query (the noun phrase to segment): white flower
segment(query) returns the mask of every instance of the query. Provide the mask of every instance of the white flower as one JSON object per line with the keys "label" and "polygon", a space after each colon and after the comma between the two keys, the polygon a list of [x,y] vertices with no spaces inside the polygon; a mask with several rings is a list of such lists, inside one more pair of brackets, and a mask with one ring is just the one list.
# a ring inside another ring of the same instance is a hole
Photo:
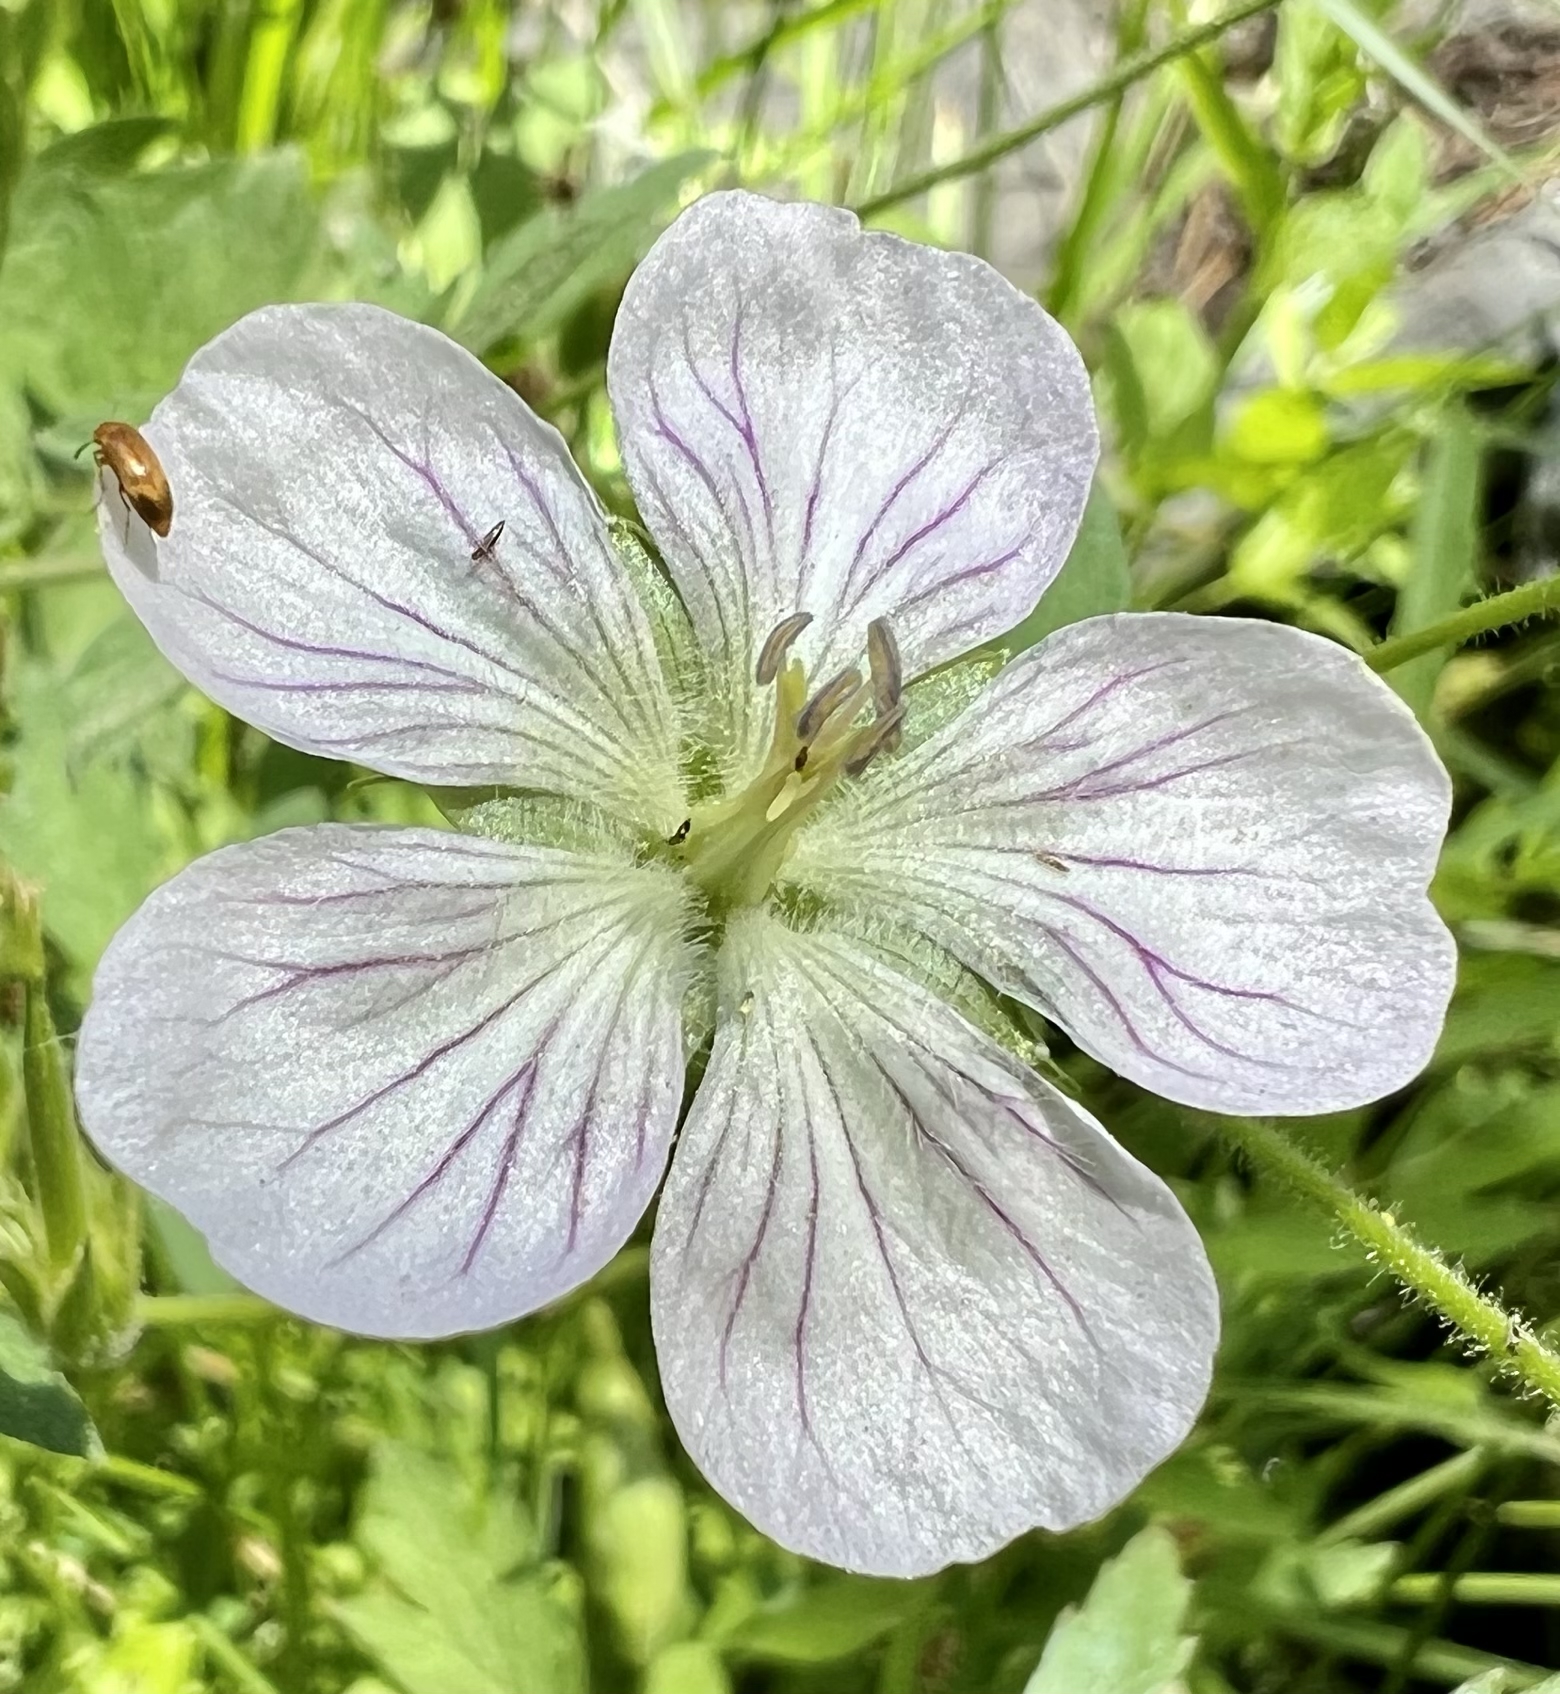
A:
{"label": "white flower", "polygon": [[1169,1098],[1225,1112],[1308,1113],[1366,1102],[1406,1082],[1429,1054],[1449,992],[1453,950],[1424,893],[1447,811],[1447,780],[1411,717],[1353,656],[1288,627],[1163,615],[1108,617],[1068,627],[1006,668],[962,714],[924,736],[911,679],[1014,625],[1062,564],[1097,454],[1085,373],[1061,329],[983,263],[863,231],[842,211],[722,193],[687,211],[633,277],[617,320],[608,375],[630,482],[687,612],[679,660],[667,659],[680,613],[654,603],[557,436],[478,363],[437,333],[363,306],[261,310],[202,350],[146,428],[174,489],[175,521],[161,542],[105,496],[101,538],[115,578],[162,648],[207,694],[285,743],[427,784],[516,792],[476,811],[479,833],[321,825],[214,852],[156,893],[107,950],[79,1045],[83,1119],[108,1158],[189,1215],[242,1281],[305,1316],[374,1335],[428,1337],[506,1322],[578,1285],[614,1255],[659,1187],[684,1095],[686,1006],[710,1008],[714,1036],[661,1201],[651,1262],[654,1327],[670,1414],[713,1484],[781,1543],[856,1570],[909,1574],[984,1555],[1032,1524],[1063,1528],[1103,1513],[1182,1439],[1204,1398],[1217,1331],[1216,1295],[1196,1233],[1168,1189],[1080,1110],[929,987],[979,978],[1056,1020],[1087,1052]]}

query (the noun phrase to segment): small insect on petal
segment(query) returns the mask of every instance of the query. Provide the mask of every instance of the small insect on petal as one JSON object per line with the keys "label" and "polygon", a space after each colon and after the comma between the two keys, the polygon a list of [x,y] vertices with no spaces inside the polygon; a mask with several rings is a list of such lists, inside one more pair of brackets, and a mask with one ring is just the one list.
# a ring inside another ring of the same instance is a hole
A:
{"label": "small insect on petal", "polygon": [[488,563],[493,561],[496,547],[504,532],[506,521],[501,519],[486,534],[472,551],[470,556],[473,563]]}
{"label": "small insect on petal", "polygon": [[109,469],[117,480],[122,501],[160,537],[168,536],[173,516],[173,497],[167,477],[155,452],[137,429],[123,422],[109,421],[99,425],[93,435],[96,465]]}

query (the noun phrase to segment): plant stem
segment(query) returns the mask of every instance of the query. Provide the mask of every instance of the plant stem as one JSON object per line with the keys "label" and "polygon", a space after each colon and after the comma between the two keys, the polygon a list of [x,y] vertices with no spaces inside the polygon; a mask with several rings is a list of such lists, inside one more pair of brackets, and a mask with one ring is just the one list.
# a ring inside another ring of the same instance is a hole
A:
{"label": "plant stem", "polygon": [[854,209],[863,217],[874,215],[941,184],[973,174],[1086,111],[1107,102],[1166,65],[1209,44],[1233,26],[1276,7],[1281,0],[1244,0],[1223,16],[1180,33],[1161,46],[1123,61],[1110,75],[1077,94],[1053,106],[1025,124],[1000,133],[963,156],[925,170],[864,201]]}
{"label": "plant stem", "polygon": [[0,593],[23,591],[100,577],[105,574],[101,558],[87,555],[44,556],[0,564]]}
{"label": "plant stem", "polygon": [[210,1618],[198,1612],[189,1612],[183,1620],[200,1641],[212,1661],[246,1694],[279,1694],[276,1685],[259,1670]]}
{"label": "plant stem", "polygon": [[1549,1530],[1560,1529],[1560,1501],[1539,1499],[1502,1502],[1496,1508],[1496,1518],[1502,1524],[1513,1527]]}
{"label": "plant stem", "polygon": [[[1560,1577],[1545,1573],[1469,1572],[1455,1578],[1450,1587],[1455,1600],[1464,1603],[1510,1605],[1560,1605]],[[1407,1604],[1422,1604],[1435,1596],[1443,1579],[1441,1571],[1407,1574],[1394,1580],[1388,1591],[1390,1599]]]}
{"label": "plant stem", "polygon": [[73,1264],[86,1238],[86,1208],[78,1136],[69,1090],[61,1068],[59,1042],[47,1003],[45,983],[40,979],[26,984],[23,1071],[29,1138],[39,1202],[52,1269],[61,1273]]}
{"label": "plant stem", "polygon": [[1386,640],[1363,655],[1366,665],[1378,672],[1384,672],[1437,649],[1461,644],[1473,637],[1536,616],[1560,610],[1560,575],[1545,578],[1477,602],[1414,633]]}
{"label": "plant stem", "polygon": [[275,1321],[283,1315],[275,1306],[255,1295],[237,1292],[211,1295],[186,1295],[144,1296],[137,1304],[136,1317],[147,1328],[167,1328],[222,1324],[247,1325]]}
{"label": "plant stem", "polygon": [[1329,1211],[1366,1247],[1366,1251],[1448,1323],[1560,1409],[1560,1358],[1535,1336],[1524,1320],[1478,1290],[1464,1273],[1421,1242],[1388,1211],[1351,1189],[1316,1159],[1270,1125],[1254,1119],[1220,1118],[1212,1122],[1257,1168],[1280,1178],[1299,1194]]}

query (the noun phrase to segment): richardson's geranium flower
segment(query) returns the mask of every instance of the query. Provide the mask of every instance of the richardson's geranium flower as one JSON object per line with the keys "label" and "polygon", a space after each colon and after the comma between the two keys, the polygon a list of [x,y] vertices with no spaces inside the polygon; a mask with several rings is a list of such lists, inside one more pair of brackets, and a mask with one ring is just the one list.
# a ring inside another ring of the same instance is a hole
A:
{"label": "richardson's geranium flower", "polygon": [[1099,618],[1056,633],[955,709],[927,672],[1016,624],[1062,564],[1097,457],[1084,368],[1060,327],[983,263],[863,230],[843,211],[721,193],[688,210],[631,279],[607,373],[628,477],[676,594],[603,513],[554,432],[476,361],[437,333],[360,305],[261,310],[204,348],[146,427],[175,494],[171,533],[159,541],[103,486],[101,537],[114,577],[163,650],[204,692],[283,743],[466,795],[461,831],[319,825],[215,851],[153,895],[106,952],[79,1045],[83,1121],[109,1159],[187,1214],[243,1282],[308,1318],[375,1335],[425,1338],[507,1322],[582,1283],[618,1250],[658,1190],[680,1115],[688,1054],[708,1050],[659,1206],[650,1270],[654,1328],[668,1408],[691,1455],[727,1498],[785,1545],[854,1569],[909,1574],[984,1555],[1030,1525],[1063,1528],[1102,1514],[1183,1438],[1204,1397],[1218,1328],[1215,1290],[1195,1231],[1167,1187],[992,1035],[993,987],[1051,1018],[1100,1061],[1173,1099],[1222,1112],[1313,1113],[1369,1101],[1408,1080],[1428,1055],[1449,993],[1453,950],[1424,893],[1447,810],[1447,780],[1408,712],[1351,654],[1287,627],[1157,614]]}

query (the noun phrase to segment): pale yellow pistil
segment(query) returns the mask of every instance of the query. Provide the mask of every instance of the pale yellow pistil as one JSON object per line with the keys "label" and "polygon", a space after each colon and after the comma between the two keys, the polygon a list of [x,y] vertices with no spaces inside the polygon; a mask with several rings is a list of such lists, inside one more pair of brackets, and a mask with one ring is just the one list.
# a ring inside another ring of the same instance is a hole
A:
{"label": "pale yellow pistil", "polygon": [[890,630],[878,619],[868,632],[869,678],[853,669],[838,674],[810,693],[804,663],[787,655],[791,645],[811,618],[797,613],[781,623],[765,642],[756,666],[756,683],[775,686],[774,728],[768,753],[759,774],[740,792],[697,808],[667,846],[719,911],[761,901],[774,882],[802,824],[840,780],[859,774],[875,757],[897,744],[903,713],[899,656]]}

